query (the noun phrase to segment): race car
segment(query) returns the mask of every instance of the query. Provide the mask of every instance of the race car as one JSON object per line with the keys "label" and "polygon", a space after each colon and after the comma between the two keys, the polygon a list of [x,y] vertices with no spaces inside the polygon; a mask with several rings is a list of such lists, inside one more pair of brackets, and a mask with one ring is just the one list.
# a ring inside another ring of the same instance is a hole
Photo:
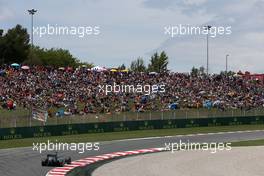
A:
{"label": "race car", "polygon": [[71,164],[71,159],[70,157],[66,159],[59,158],[57,153],[55,154],[48,154],[46,158],[41,162],[42,166],[49,166],[58,167],[62,167],[66,164]]}

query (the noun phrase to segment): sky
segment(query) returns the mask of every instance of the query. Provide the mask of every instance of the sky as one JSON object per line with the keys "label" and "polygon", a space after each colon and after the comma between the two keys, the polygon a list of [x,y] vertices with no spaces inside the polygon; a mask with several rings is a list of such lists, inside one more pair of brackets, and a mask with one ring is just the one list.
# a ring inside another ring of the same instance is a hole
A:
{"label": "sky", "polygon": [[27,9],[36,8],[38,11],[34,17],[34,26],[38,27],[50,25],[67,26],[100,26],[100,35],[88,35],[82,38],[77,36],[61,35],[47,35],[40,37],[34,34],[34,44],[47,48],[61,48],[68,49],[76,57],[84,61],[90,62],[100,66],[113,67],[123,64],[129,66],[132,61],[139,57],[143,58],[147,65],[151,56],[155,52],[160,52],[164,50],[169,55],[169,69],[175,72],[189,72],[193,66],[198,67],[202,66],[206,67],[206,35],[178,35],[173,37],[166,35],[164,28],[168,26],[177,26],[181,25],[198,26],[210,25],[215,26],[231,26],[232,32],[230,35],[221,35],[214,37],[209,37],[209,73],[215,73],[225,69],[225,58],[228,53],[228,69],[235,71],[249,71],[255,73],[264,73],[264,0],[161,0],[74,0],[37,0],[0,0],[0,28],[6,30],[20,24],[30,31],[31,23]]}

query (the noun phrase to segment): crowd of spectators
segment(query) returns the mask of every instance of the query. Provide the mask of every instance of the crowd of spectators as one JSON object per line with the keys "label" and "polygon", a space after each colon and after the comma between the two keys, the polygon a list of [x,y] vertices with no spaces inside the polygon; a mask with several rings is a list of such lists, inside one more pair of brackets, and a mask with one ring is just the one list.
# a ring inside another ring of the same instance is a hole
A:
{"label": "crowd of spectators", "polygon": [[[83,114],[88,113],[106,113],[126,111],[161,111],[179,108],[199,108],[203,107],[210,108],[214,107],[223,110],[231,108],[251,109],[252,108],[263,107],[264,103],[264,88],[262,83],[256,80],[247,80],[239,76],[229,76],[217,74],[208,76],[204,75],[193,76],[189,74],[179,73],[136,73],[130,72],[92,71],[85,68],[71,69],[58,69],[47,67],[36,66],[26,70],[15,68],[8,66],[2,66],[0,69],[0,101],[2,108],[14,109],[18,106],[24,108],[28,108],[37,107],[43,109],[63,109],[64,113],[74,114],[79,113]],[[106,85],[111,85],[115,83],[121,85],[129,84],[140,85],[165,85],[165,91],[152,93],[149,96],[144,93],[118,92],[113,92],[107,95],[101,91],[99,86]]]}

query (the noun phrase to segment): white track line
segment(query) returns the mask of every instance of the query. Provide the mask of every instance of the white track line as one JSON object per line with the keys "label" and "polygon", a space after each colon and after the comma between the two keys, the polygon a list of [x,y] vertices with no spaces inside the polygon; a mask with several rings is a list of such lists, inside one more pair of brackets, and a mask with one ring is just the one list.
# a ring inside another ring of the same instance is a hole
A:
{"label": "white track line", "polygon": [[[230,134],[235,133],[247,133],[260,132],[264,132],[264,130],[241,130],[243,131],[239,131],[223,132],[225,131],[221,132],[203,133],[197,133],[182,135],[163,136],[153,137],[138,138],[126,139],[114,140],[106,141],[102,141],[99,143],[106,143],[121,142],[130,141],[143,140],[160,139],[164,138],[181,137],[185,137],[183,136],[190,137],[195,136],[212,135]],[[32,147],[18,147],[16,148],[0,149],[2,151],[7,151],[21,149],[32,149]],[[55,137],[57,136],[52,136]],[[26,137],[25,139],[27,139]]]}
{"label": "white track line", "polygon": [[121,142],[130,141],[143,140],[160,139],[165,138],[182,137],[191,137],[200,136],[215,135],[230,134],[234,134],[249,133],[260,132],[264,132],[264,130],[246,130],[242,131],[238,131],[224,132],[220,132],[204,133],[198,133],[182,135],[163,136],[153,137],[138,138],[128,139],[115,140],[111,141],[105,141],[108,142]]}

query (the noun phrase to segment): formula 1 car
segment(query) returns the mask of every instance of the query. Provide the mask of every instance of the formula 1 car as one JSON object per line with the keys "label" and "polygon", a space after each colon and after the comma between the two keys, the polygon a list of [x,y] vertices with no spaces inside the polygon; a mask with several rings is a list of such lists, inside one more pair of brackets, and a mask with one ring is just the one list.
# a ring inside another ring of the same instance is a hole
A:
{"label": "formula 1 car", "polygon": [[62,159],[58,157],[57,153],[55,154],[48,154],[46,158],[41,162],[42,166],[49,166],[58,167],[62,167],[66,164],[71,164],[71,159],[70,157],[66,159]]}

